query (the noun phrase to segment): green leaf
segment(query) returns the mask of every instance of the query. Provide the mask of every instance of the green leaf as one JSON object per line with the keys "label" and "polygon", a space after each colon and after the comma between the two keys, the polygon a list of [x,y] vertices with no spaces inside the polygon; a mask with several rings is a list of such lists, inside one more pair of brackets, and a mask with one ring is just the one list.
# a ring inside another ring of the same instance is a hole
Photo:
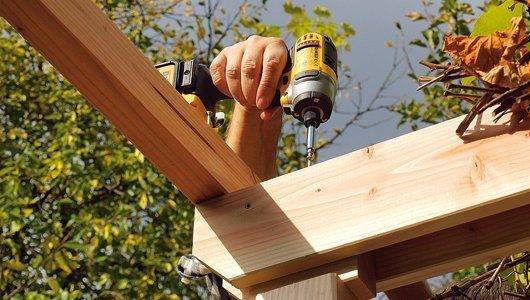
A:
{"label": "green leaf", "polygon": [[66,274],[70,274],[72,271],[68,264],[67,263],[66,259],[61,252],[57,252],[56,254],[55,252],[54,258],[53,256],[54,261],[60,269],[62,269]]}
{"label": "green leaf", "polygon": [[470,76],[463,78],[460,80],[462,85],[471,85],[476,78],[474,77],[476,76]]}
{"label": "green leaf", "polygon": [[127,289],[128,284],[128,280],[126,279],[120,279],[117,284],[117,288],[121,290],[125,289],[126,287]]}
{"label": "green leaf", "polygon": [[145,192],[141,194],[139,199],[138,202],[139,206],[143,209],[145,209],[147,207],[148,199],[146,194]]}
{"label": "green leaf", "polygon": [[64,247],[73,250],[82,251],[86,251],[88,247],[86,245],[75,242],[69,241],[64,244]]}
{"label": "green leaf", "polygon": [[510,28],[512,18],[522,16],[523,12],[523,4],[515,4],[514,0],[508,0],[498,6],[490,6],[477,20],[474,27],[473,31],[471,32],[471,36],[485,36],[493,33],[497,31],[501,31]]}
{"label": "green leaf", "polygon": [[47,283],[54,292],[58,293],[61,289],[61,288],[57,280],[53,278],[49,278]]}
{"label": "green leaf", "polygon": [[313,11],[315,14],[316,15],[322,17],[326,17],[326,18],[331,16],[331,12],[327,8],[323,6],[318,5],[314,7]]}

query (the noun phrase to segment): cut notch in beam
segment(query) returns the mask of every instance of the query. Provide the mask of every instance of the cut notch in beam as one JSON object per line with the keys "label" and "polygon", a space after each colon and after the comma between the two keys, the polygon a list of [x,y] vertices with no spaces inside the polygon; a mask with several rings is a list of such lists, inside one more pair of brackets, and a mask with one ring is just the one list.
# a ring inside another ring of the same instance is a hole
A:
{"label": "cut notch in beam", "polygon": [[155,69],[152,64],[124,34],[90,0],[0,0],[0,14],[34,47],[41,53],[101,112],[173,183],[193,202],[232,192],[259,182],[256,176],[244,163],[189,106],[182,97]]}
{"label": "cut notch in beam", "polygon": [[219,198],[196,206],[193,253],[207,265],[238,287],[243,288],[366,252],[525,205],[530,203],[530,157],[526,154],[530,145],[529,132],[530,120],[518,125],[509,124],[507,116],[494,125],[488,110],[467,134],[464,141],[455,135],[454,130],[463,118],[458,118],[411,133],[316,165]]}

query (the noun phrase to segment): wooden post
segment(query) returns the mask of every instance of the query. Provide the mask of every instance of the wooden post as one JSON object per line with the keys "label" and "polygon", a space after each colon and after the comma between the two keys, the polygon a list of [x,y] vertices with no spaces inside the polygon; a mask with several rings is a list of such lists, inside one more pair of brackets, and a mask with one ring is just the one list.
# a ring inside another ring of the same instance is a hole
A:
{"label": "wooden post", "polygon": [[288,285],[259,293],[246,291],[242,292],[230,285],[227,286],[227,289],[235,298],[245,300],[304,300],[308,299],[331,300],[347,300],[356,299],[361,300],[370,299],[372,298],[358,298],[335,273],[328,273],[319,276],[292,283]]}

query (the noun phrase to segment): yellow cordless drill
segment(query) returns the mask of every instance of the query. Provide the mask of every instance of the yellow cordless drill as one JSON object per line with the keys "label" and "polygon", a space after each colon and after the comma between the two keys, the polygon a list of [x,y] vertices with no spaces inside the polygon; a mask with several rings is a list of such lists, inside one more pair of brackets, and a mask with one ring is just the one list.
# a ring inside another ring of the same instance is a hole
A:
{"label": "yellow cordless drill", "polygon": [[[303,123],[307,129],[307,163],[309,167],[315,155],[315,130],[320,124],[329,120],[333,109],[337,88],[337,50],[330,38],[317,33],[307,33],[300,37],[290,51],[290,57],[282,75],[271,107],[282,106],[286,114],[291,115]],[[170,61],[155,66],[167,79],[201,115],[205,117],[207,123],[214,127],[223,121],[223,117],[215,112],[216,103],[221,100],[229,98],[218,90],[213,83],[208,68],[194,60],[181,62]]]}

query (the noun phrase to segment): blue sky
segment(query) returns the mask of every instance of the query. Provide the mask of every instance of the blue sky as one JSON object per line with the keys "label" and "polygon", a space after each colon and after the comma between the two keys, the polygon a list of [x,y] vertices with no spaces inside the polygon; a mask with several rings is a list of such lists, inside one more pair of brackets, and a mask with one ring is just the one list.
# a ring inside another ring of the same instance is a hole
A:
{"label": "blue sky", "polygon": [[[351,39],[352,51],[341,54],[341,59],[350,66],[355,77],[363,82],[364,99],[369,99],[379,86],[390,68],[393,58],[393,50],[384,46],[385,42],[396,38],[397,31],[394,24],[399,21],[405,32],[407,41],[412,38],[419,37],[425,23],[409,21],[405,16],[406,12],[421,10],[420,0],[384,0],[362,1],[331,0],[323,1],[314,0],[302,1],[292,0],[297,5],[303,4],[310,11],[314,5],[323,5],[330,9],[335,20],[349,22],[356,29],[356,36]],[[389,119],[385,122],[370,128],[351,127],[340,139],[337,144],[320,152],[319,159],[321,161],[341,155],[374,143],[392,138],[410,132],[410,126],[397,127],[398,118],[397,114],[386,112],[377,112],[364,119],[364,123],[369,124],[380,120]],[[421,98],[421,94],[415,91],[417,84],[405,77],[395,83],[393,87],[387,90],[384,94],[407,98],[414,97]],[[286,24],[287,17],[282,8],[283,1],[270,0],[268,6],[268,12],[263,15],[264,23]],[[334,114],[329,122],[322,125],[320,131],[330,131],[334,128],[341,126],[349,117],[345,115]],[[425,53],[418,49],[411,48],[410,54],[412,62],[416,70],[423,71],[416,62],[425,57]],[[338,97],[337,104],[341,110],[352,111],[352,105],[348,100],[351,96]],[[225,1],[221,4],[229,11],[235,11],[242,1]],[[467,1],[474,5],[482,3],[478,0]]]}

